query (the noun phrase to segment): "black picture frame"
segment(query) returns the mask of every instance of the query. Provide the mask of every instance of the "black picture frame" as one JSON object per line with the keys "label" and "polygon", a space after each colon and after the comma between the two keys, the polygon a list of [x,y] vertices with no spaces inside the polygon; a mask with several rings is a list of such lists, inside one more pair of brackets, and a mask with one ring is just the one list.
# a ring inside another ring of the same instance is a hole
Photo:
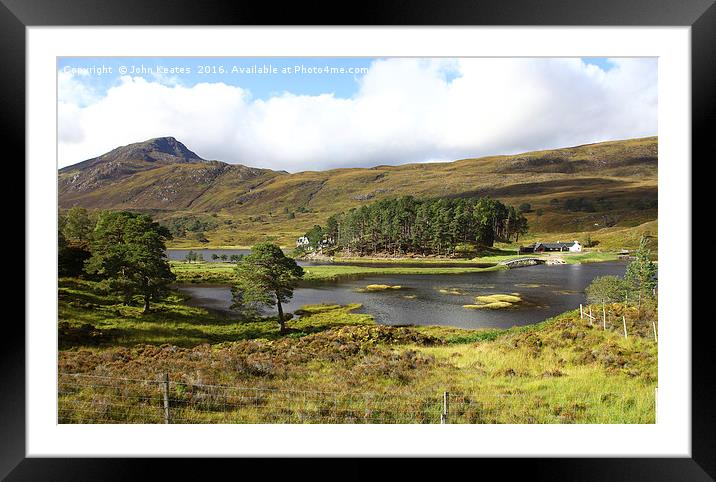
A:
{"label": "black picture frame", "polygon": [[[348,8],[324,1],[275,3],[252,1],[221,2],[209,0],[0,0],[0,57],[3,73],[0,77],[0,116],[4,146],[25,158],[25,28],[31,26],[71,26],[256,25],[460,25],[613,26],[691,26],[692,110],[692,142],[693,158],[708,149],[712,135],[707,124],[716,114],[716,7],[713,0],[581,0],[455,0],[439,2],[420,0],[363,1]],[[524,469],[534,480],[712,480],[716,475],[716,435],[714,403],[714,379],[709,372],[714,365],[713,347],[707,332],[710,319],[692,325],[692,458],[596,459],[521,459],[515,460],[481,459],[474,469],[486,474],[509,466],[510,476]],[[19,323],[5,324],[6,342],[0,352],[2,383],[0,390],[0,476],[12,480],[145,480],[149,469],[159,468],[180,474],[183,479],[224,470],[234,462],[226,459],[197,464],[189,460],[163,459],[95,459],[25,458],[25,332]],[[374,473],[365,468],[365,460],[334,460],[321,462],[320,472],[327,476],[329,466],[340,467],[341,478],[352,479],[372,478]],[[446,467],[428,460],[412,460],[411,468],[424,474],[431,468],[445,471]],[[293,470],[317,471],[315,461],[296,460]],[[271,464],[267,460],[241,461],[242,466],[268,470]]]}

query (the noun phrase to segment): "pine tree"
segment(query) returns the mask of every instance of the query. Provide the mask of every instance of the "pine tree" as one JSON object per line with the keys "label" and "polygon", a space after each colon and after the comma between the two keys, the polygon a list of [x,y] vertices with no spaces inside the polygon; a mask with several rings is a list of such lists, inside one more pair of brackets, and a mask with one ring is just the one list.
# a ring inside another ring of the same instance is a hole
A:
{"label": "pine tree", "polygon": [[278,245],[268,242],[253,246],[251,251],[236,268],[238,282],[232,291],[235,309],[249,305],[256,305],[277,306],[278,312],[278,321],[281,333],[285,333],[286,329],[282,304],[288,302],[293,297],[293,292],[304,273],[302,268],[298,265],[294,259],[286,256]]}
{"label": "pine tree", "polygon": [[642,297],[650,297],[657,286],[657,265],[650,259],[651,251],[648,247],[647,237],[641,236],[639,247],[635,254],[635,259],[629,263],[626,270],[625,279],[630,290],[636,293]]}
{"label": "pine tree", "polygon": [[171,238],[168,229],[153,221],[150,216],[124,212],[112,212],[108,211],[100,214],[95,228],[92,234],[91,251],[92,255],[86,263],[86,272],[101,276],[112,290],[123,295],[125,304],[129,304],[134,295],[142,295],[144,302],[144,314],[150,311],[150,301],[162,299],[168,292],[168,285],[175,280],[175,276],[171,271],[165,252],[165,241]]}

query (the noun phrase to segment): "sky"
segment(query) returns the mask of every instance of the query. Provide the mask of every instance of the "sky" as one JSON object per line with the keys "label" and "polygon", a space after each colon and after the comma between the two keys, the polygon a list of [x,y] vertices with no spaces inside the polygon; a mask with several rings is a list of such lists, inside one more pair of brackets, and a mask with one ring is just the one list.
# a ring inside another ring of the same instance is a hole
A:
{"label": "sky", "polygon": [[653,58],[157,58],[112,58],[58,58],[58,164],[62,167],[95,157],[119,146],[163,136],[173,136],[203,158],[292,172],[419,162],[433,162],[571,146],[601,141],[657,135],[657,60]]}

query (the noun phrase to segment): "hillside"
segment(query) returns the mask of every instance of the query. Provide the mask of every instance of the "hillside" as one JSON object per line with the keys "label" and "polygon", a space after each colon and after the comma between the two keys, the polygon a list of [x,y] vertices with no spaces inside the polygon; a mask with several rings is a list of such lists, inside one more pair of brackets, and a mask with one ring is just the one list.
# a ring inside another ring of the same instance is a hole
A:
{"label": "hillside", "polygon": [[105,208],[147,211],[167,224],[186,226],[189,221],[200,228],[178,231],[175,246],[241,246],[265,239],[275,240],[285,245],[292,245],[295,237],[316,223],[323,223],[329,215],[378,199],[409,194],[420,197],[490,196],[512,205],[531,204],[527,215],[532,233],[569,233],[633,227],[657,219],[657,184],[658,138],[650,137],[504,156],[494,156],[443,163],[428,163],[290,173],[202,159],[173,138],[160,138],[119,148],[101,156],[61,169],[58,180],[60,207],[82,206],[92,209]]}

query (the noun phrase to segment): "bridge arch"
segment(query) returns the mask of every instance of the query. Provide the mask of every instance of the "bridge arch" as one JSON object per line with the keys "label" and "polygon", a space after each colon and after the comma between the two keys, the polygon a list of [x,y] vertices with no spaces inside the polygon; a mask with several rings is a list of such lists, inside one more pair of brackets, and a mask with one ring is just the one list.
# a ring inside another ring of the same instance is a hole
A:
{"label": "bridge arch", "polygon": [[499,264],[509,267],[528,266],[540,264],[545,264],[546,262],[545,258],[529,257],[520,258],[504,261]]}

